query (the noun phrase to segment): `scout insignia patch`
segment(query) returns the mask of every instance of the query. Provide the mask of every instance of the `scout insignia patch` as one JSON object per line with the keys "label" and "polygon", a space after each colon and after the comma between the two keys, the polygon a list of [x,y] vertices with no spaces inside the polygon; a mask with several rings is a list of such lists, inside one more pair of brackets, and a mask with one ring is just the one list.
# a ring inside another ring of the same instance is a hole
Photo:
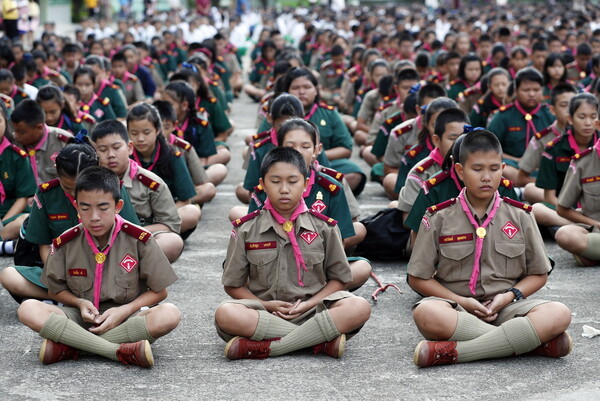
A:
{"label": "scout insignia patch", "polygon": [[322,126],[326,126],[327,125],[325,120],[323,118],[320,122],[321,127]]}
{"label": "scout insignia patch", "polygon": [[58,152],[56,152],[50,156],[50,159],[54,162],[58,155]]}
{"label": "scout insignia patch", "polygon": [[70,277],[87,277],[87,270],[85,269],[69,269],[68,272]]}
{"label": "scout insignia patch", "polygon": [[321,191],[318,191],[316,195],[316,199],[318,200],[322,200],[323,199],[323,195]]}
{"label": "scout insignia patch", "polygon": [[96,117],[101,118],[104,114],[104,113],[102,109],[98,109],[93,113]]}
{"label": "scout insignia patch", "polygon": [[132,255],[126,254],[124,258],[121,260],[120,264],[123,269],[129,273],[133,270],[138,263],[136,259],[135,259],[131,256]]}
{"label": "scout insignia patch", "polygon": [[320,213],[323,213],[327,206],[325,204],[322,200],[317,200],[311,205],[311,209],[312,209]]}
{"label": "scout insignia patch", "polygon": [[427,231],[430,230],[431,226],[429,219],[427,216],[424,216],[422,220],[422,223],[425,228]]}
{"label": "scout insignia patch", "polygon": [[511,239],[520,231],[512,222],[508,221],[503,227],[502,230],[506,236],[510,239]]}
{"label": "scout insignia patch", "polygon": [[310,245],[318,236],[318,233],[310,231],[304,231],[300,236],[306,243]]}
{"label": "scout insignia patch", "polygon": [[238,237],[237,236],[237,234],[235,230],[235,229],[232,229],[231,233],[231,237],[234,238]]}
{"label": "scout insignia patch", "polygon": [[266,242],[246,242],[245,244],[245,248],[246,250],[250,250],[269,249],[276,248],[276,242],[274,241],[270,241]]}

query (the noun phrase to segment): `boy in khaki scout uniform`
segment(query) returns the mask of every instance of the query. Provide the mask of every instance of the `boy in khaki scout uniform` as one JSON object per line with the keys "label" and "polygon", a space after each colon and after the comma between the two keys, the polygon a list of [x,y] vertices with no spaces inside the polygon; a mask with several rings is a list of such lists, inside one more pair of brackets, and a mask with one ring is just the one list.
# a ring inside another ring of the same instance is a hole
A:
{"label": "boy in khaki scout uniform", "polygon": [[132,152],[133,146],[124,125],[116,120],[100,122],[92,134],[92,139],[95,143],[101,166],[109,168],[119,177],[126,189],[140,221],[146,230],[152,232],[158,244],[171,263],[178,259],[183,249],[184,243],[180,236],[181,220],[169,188],[159,176],[143,168],[137,163],[129,158]]}
{"label": "boy in khaki scout uniform", "polygon": [[[572,253],[579,264],[583,266],[594,266],[599,264],[600,256],[600,141],[597,141],[594,146],[573,156],[558,199],[557,212],[560,216],[576,223],[561,227],[556,233],[555,239],[560,247]],[[580,211],[571,207],[578,202],[582,205]]]}
{"label": "boy in khaki scout uniform", "polygon": [[429,209],[423,218],[408,267],[408,283],[417,292],[427,297],[413,307],[413,316],[417,327],[426,339],[418,344],[414,353],[414,363],[420,367],[425,367],[526,354],[558,358],[567,355],[572,349],[572,338],[565,332],[571,321],[570,310],[561,303],[527,299],[545,285],[551,267],[538,229],[528,206],[501,196],[498,192],[503,170],[502,151],[498,140],[490,131],[480,130],[467,134],[460,147],[460,162],[456,164],[456,170],[465,187],[457,197]]}
{"label": "boy in khaki scout uniform", "polygon": [[181,320],[179,310],[172,304],[156,305],[167,297],[167,289],[177,278],[171,266],[156,243],[151,233],[120,218],[117,214],[122,205],[118,177],[108,169],[100,167],[89,167],[77,177],[75,193],[78,210],[82,223],[64,233],[53,241],[53,248],[45,266],[42,281],[46,284],[53,299],[65,305],[60,307],[33,300],[24,301],[18,311],[19,320],[45,338],[40,351],[40,361],[46,365],[67,359],[78,359],[79,350],[93,353],[126,364],[150,367],[155,363],[149,343],[173,330]]}
{"label": "boy in khaki scout uniform", "polygon": [[315,352],[339,358],[343,354],[347,334],[355,334],[370,317],[370,307],[367,301],[343,290],[352,277],[344,252],[340,234],[334,220],[314,211],[308,211],[302,197],[308,182],[308,168],[300,152],[290,148],[275,148],[265,158],[262,164],[260,185],[264,187],[268,198],[262,209],[235,221],[226,258],[222,280],[225,290],[233,299],[223,302],[216,311],[215,318],[218,334],[226,341],[225,354],[229,359],[259,359],[282,355],[313,346]]}
{"label": "boy in khaki scout uniform", "polygon": [[28,153],[34,176],[38,185],[51,180],[57,178],[57,174],[54,161],[61,149],[65,147],[72,135],[66,131],[55,127],[50,127],[45,124],[45,115],[43,109],[34,100],[28,99],[19,104],[11,115],[11,121],[15,130],[15,136],[16,144],[22,148]]}

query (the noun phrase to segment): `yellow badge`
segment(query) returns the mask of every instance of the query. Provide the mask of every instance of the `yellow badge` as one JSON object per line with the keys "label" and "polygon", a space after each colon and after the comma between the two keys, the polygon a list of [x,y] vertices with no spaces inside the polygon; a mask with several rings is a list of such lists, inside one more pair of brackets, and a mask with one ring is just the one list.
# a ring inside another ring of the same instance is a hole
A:
{"label": "yellow badge", "polygon": [[84,105],[82,108],[84,112],[85,111],[86,112],[90,110],[90,107],[88,105]]}
{"label": "yellow badge", "polygon": [[332,192],[336,190],[337,186],[333,184],[330,184],[329,186],[329,190]]}
{"label": "yellow badge", "polygon": [[504,179],[506,180],[503,180],[504,186],[508,187],[510,185],[510,181],[508,179]]}
{"label": "yellow badge", "polygon": [[531,121],[532,119],[532,118],[531,114],[527,113],[525,116],[525,120],[527,121]]}
{"label": "yellow badge", "polygon": [[48,183],[43,183],[42,185],[42,189],[47,189],[49,185]]}
{"label": "yellow badge", "polygon": [[585,78],[586,77],[586,73],[583,71],[581,71],[579,75],[580,75],[581,78]]}
{"label": "yellow badge", "polygon": [[36,152],[34,149],[30,149],[32,150],[28,150],[30,151],[28,152],[30,156],[35,156]]}
{"label": "yellow badge", "polygon": [[104,253],[100,252],[96,254],[95,257],[96,262],[100,264],[105,262],[106,258],[106,255]]}
{"label": "yellow badge", "polygon": [[323,195],[321,191],[318,191],[316,195],[316,200],[323,200]]}
{"label": "yellow badge", "polygon": [[8,172],[5,171],[4,174],[4,179],[8,179],[9,177]]}
{"label": "yellow badge", "polygon": [[283,223],[283,228],[285,232],[289,232],[292,231],[293,227],[293,223],[291,221],[287,221]]}
{"label": "yellow badge", "polygon": [[326,126],[327,125],[325,120],[323,118],[320,122],[321,127],[322,126]]}
{"label": "yellow badge", "polygon": [[437,178],[431,178],[429,181],[431,185],[435,185],[436,181],[437,183]]}
{"label": "yellow badge", "polygon": [[480,227],[476,229],[476,233],[479,238],[484,238],[486,235],[486,229],[482,227]]}

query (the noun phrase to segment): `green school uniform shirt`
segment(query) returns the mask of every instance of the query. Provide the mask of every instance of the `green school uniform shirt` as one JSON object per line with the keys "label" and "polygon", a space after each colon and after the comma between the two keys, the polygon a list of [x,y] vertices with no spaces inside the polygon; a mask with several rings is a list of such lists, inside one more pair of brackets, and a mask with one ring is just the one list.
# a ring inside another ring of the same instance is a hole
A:
{"label": "green school uniform shirt", "polygon": [[0,180],[4,189],[6,198],[0,206],[0,218],[3,218],[13,205],[18,198],[27,198],[33,196],[36,190],[36,182],[26,153],[14,145],[9,145],[0,155]]}
{"label": "green school uniform shirt", "polygon": [[199,103],[198,112],[202,113],[206,112],[209,122],[212,128],[213,134],[217,135],[226,131],[231,128],[231,125],[222,105],[221,105],[216,97],[211,97],[208,99],[201,99]]}
{"label": "green school uniform shirt", "polygon": [[126,99],[124,93],[118,84],[112,84],[108,81],[103,81],[97,93],[99,99],[103,99],[108,98],[110,101],[110,106],[113,110],[116,117],[119,118],[125,118],[128,112]]}
{"label": "green school uniform shirt", "polygon": [[464,81],[460,80],[456,80],[449,83],[446,88],[447,92],[447,97],[452,99],[454,100],[458,100],[459,94],[463,92],[468,88]]}
{"label": "green school uniform shirt", "polygon": [[397,111],[385,119],[384,123],[380,126],[371,150],[371,153],[378,157],[383,157],[388,143],[390,133],[392,129],[403,122],[404,122],[404,115],[402,111]]}
{"label": "green school uniform shirt", "polygon": [[433,146],[429,140],[428,136],[426,143],[418,143],[412,146],[403,157],[401,161],[394,189],[394,193],[399,193],[405,184],[409,173],[414,166],[427,157],[428,157],[433,149]]}
{"label": "green school uniform shirt", "polygon": [[110,105],[110,98],[103,98],[102,100],[96,99],[90,106],[84,105],[79,108],[84,112],[88,113],[95,118],[97,122],[100,122],[109,120],[113,120],[117,118],[113,109]]}
{"label": "green school uniform shirt", "polygon": [[474,105],[470,114],[469,115],[469,119],[473,127],[480,127],[485,128],[487,127],[488,119],[492,113],[500,107],[501,107],[501,103],[495,100],[491,94],[489,94],[478,100],[476,104]]}

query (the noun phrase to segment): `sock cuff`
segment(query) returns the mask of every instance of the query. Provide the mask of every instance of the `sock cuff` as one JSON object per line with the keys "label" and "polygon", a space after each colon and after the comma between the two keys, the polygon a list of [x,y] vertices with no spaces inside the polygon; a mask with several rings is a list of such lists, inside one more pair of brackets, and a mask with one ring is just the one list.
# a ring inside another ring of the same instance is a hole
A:
{"label": "sock cuff", "polygon": [[147,339],[151,343],[156,340],[150,334],[146,322],[146,316],[136,316],[131,318],[126,321],[126,327],[128,336],[131,342],[138,341],[138,339],[143,338]]}
{"label": "sock cuff", "polygon": [[587,236],[588,244],[585,250],[580,255],[584,257],[593,260],[600,260],[600,234],[596,233],[588,233]]}
{"label": "sock cuff", "polygon": [[66,316],[60,316],[52,312],[46,321],[39,333],[41,337],[51,340],[58,343],[66,326],[68,319]]}
{"label": "sock cuff", "polygon": [[519,355],[530,351],[538,347],[541,343],[541,342],[534,327],[529,318],[525,317],[518,317],[509,320],[500,326],[504,330],[506,337],[511,345],[516,355]]}
{"label": "sock cuff", "polygon": [[264,339],[268,330],[269,326],[270,319],[272,316],[268,311],[262,310],[257,310],[258,314],[258,321],[257,326],[254,333],[249,339],[256,341],[260,341]]}
{"label": "sock cuff", "polygon": [[328,310],[324,308],[324,310],[316,314],[314,318],[318,324],[321,331],[326,340],[329,341],[341,335],[336,326]]}

